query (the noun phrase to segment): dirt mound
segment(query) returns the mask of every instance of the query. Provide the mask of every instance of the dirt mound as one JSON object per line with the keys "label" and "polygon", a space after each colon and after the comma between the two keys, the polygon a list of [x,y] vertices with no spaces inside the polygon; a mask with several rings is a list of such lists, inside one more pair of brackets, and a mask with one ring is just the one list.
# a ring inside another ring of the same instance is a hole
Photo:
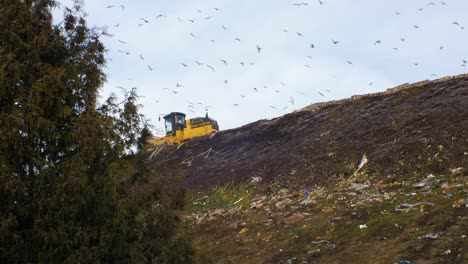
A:
{"label": "dirt mound", "polygon": [[156,164],[156,175],[183,176],[183,185],[193,190],[207,190],[214,186],[248,181],[255,177],[261,177],[265,183],[273,181],[292,186],[318,184],[332,186],[338,178],[352,176],[365,154],[368,161],[365,168],[368,174],[377,173],[383,175],[397,174],[403,176],[407,174],[437,173],[467,164],[468,158],[468,75],[458,76],[400,86],[378,94],[358,96],[343,100],[317,104],[272,120],[261,120],[236,129],[222,131],[212,136],[191,140],[178,147],[172,146],[152,151],[151,161]]}

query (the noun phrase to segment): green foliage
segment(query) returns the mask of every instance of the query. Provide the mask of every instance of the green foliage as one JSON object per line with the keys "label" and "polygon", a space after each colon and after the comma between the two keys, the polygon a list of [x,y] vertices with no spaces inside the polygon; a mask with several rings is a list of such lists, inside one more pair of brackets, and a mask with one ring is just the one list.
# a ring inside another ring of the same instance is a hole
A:
{"label": "green foliage", "polygon": [[178,219],[172,212],[177,206],[160,183],[149,184],[146,179],[151,172],[150,166],[144,162],[140,151],[144,149],[151,134],[144,118],[139,112],[138,96],[135,90],[126,92],[123,102],[118,102],[116,97],[112,96],[101,106],[97,105],[98,90],[106,79],[102,69],[105,65],[105,48],[99,39],[102,32],[88,28],[78,0],[74,7],[66,10],[64,21],[58,25],[53,25],[51,11],[57,4],[52,0],[0,0],[0,133],[0,237],[0,262],[42,263],[73,262],[125,262],[190,263],[193,255],[190,245],[178,233]]}

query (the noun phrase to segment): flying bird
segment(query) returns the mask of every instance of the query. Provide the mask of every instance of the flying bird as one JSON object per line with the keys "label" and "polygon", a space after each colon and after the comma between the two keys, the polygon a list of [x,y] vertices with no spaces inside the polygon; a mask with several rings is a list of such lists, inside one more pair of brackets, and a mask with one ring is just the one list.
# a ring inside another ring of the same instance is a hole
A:
{"label": "flying bird", "polygon": [[413,25],[414,28],[417,29],[420,27],[417,25]]}
{"label": "flying bird", "polygon": [[222,59],[220,61],[224,63],[225,65],[226,67],[227,65],[227,61]]}
{"label": "flying bird", "polygon": [[256,46],[257,48],[257,53],[260,53],[262,48],[258,45]]}
{"label": "flying bird", "polygon": [[297,35],[302,37],[304,35],[302,33],[296,32]]}
{"label": "flying bird", "polygon": [[149,23],[149,20],[148,20],[144,18],[138,18],[141,20],[145,22],[145,23]]}
{"label": "flying bird", "polygon": [[113,5],[109,5],[109,6],[104,7],[106,8],[113,8],[115,6]]}
{"label": "flying bird", "polygon": [[180,64],[184,67],[188,67],[187,64],[183,63]]}
{"label": "flying bird", "polygon": [[314,44],[312,42],[310,45],[310,48],[315,48]]}
{"label": "flying bird", "polygon": [[205,65],[212,70],[214,73],[215,71],[215,69],[211,66],[207,64]]}
{"label": "flying bird", "polygon": [[151,71],[154,69],[149,65],[147,65],[148,69]]}
{"label": "flying bird", "polygon": [[190,32],[190,35],[195,38],[196,38],[196,35]]}
{"label": "flying bird", "polygon": [[333,40],[331,40],[334,45],[335,43],[335,45],[339,43],[341,41],[336,41],[332,39]]}
{"label": "flying bird", "polygon": [[374,44],[375,45],[379,44],[380,45],[382,43],[381,40],[377,40]]}

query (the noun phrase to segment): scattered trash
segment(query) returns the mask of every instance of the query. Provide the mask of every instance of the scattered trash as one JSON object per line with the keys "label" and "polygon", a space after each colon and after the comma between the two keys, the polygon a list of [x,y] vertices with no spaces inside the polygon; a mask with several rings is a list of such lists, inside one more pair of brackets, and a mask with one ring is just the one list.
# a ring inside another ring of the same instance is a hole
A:
{"label": "scattered trash", "polygon": [[422,205],[428,205],[433,206],[436,204],[429,202],[421,202],[412,204],[406,203],[404,203],[397,206],[395,210],[398,211],[406,211],[414,207]]}
{"label": "scattered trash", "polygon": [[399,260],[399,262],[397,263],[402,264],[411,264],[411,261],[409,260]]}
{"label": "scattered trash", "polygon": [[286,207],[286,206],[290,205],[294,203],[294,201],[288,198],[287,198],[283,200],[276,203],[275,202],[275,207],[281,210],[285,209]]}
{"label": "scattered trash", "polygon": [[155,147],[154,150],[149,157],[148,160],[151,160],[152,158],[157,156],[161,151],[162,150],[165,148],[165,145],[161,145],[160,147]]}
{"label": "scattered trash", "polygon": [[262,177],[252,177],[251,183],[257,183],[262,181],[263,180]]}
{"label": "scattered trash", "polygon": [[326,245],[332,248],[334,248],[336,245],[330,241],[326,240],[319,240],[315,241],[310,242],[314,244],[319,244],[326,243]]}
{"label": "scattered trash", "polygon": [[363,168],[366,163],[367,165],[368,160],[366,155],[364,154],[359,164],[357,169],[354,173],[354,175],[358,175],[356,174]]}
{"label": "scattered trash", "polygon": [[233,205],[235,205],[243,200],[245,198],[240,198],[240,199],[233,203]]}
{"label": "scattered trash", "polygon": [[451,254],[451,250],[449,249],[444,252],[447,256],[448,255]]}
{"label": "scattered trash", "polygon": [[367,225],[365,224],[363,225],[359,225],[359,229],[363,230],[361,229],[367,229]]}
{"label": "scattered trash", "polygon": [[239,235],[244,235],[246,232],[247,234],[248,228],[243,228],[243,229],[239,231]]}
{"label": "scattered trash", "polygon": [[436,177],[432,174],[429,174],[425,179],[418,183],[412,185],[413,187],[418,188],[422,188],[433,183],[435,181],[430,179],[432,179]]}
{"label": "scattered trash", "polygon": [[438,234],[430,233],[427,234],[422,237],[425,239],[436,239],[438,238]]}
{"label": "scattered trash", "polygon": [[182,143],[177,146],[178,151],[183,145],[184,147],[185,143],[185,142]]}
{"label": "scattered trash", "polygon": [[361,191],[369,187],[369,185],[362,184],[356,183],[352,183],[350,187],[349,188],[357,191]]}
{"label": "scattered trash", "polygon": [[299,212],[295,213],[294,213],[290,216],[284,219],[283,220],[283,221],[285,224],[289,224],[299,222],[304,220],[305,216]]}
{"label": "scattered trash", "polygon": [[307,253],[307,254],[312,255],[317,255],[315,254],[320,253],[320,249],[316,249],[314,250],[309,250]]}
{"label": "scattered trash", "polygon": [[309,195],[312,191],[310,189],[306,189],[304,192],[304,199],[307,199]]}

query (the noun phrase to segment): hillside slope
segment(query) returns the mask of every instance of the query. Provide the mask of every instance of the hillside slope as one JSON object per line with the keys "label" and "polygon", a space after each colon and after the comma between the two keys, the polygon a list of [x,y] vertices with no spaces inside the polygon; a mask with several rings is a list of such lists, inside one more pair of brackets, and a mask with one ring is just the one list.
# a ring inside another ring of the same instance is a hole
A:
{"label": "hillside slope", "polygon": [[259,121],[236,129],[222,131],[212,136],[189,141],[181,145],[152,149],[149,161],[155,164],[155,179],[179,180],[188,191],[190,202],[181,216],[199,254],[199,263],[454,263],[467,263],[468,193],[468,75],[463,75],[432,81],[400,86],[382,93],[360,96],[334,102],[319,103],[276,119]]}
{"label": "hillside slope", "polygon": [[[387,174],[421,173],[426,171],[441,172],[450,165],[458,166],[466,162],[466,153],[468,146],[468,76],[463,75],[430,82],[422,82],[411,85],[404,85],[379,94],[360,96],[340,101],[317,104],[296,112],[271,120],[262,120],[239,128],[219,132],[213,136],[191,140],[178,147],[168,147],[152,156],[161,173],[168,170],[164,168],[179,168],[178,173],[184,174],[184,186],[199,190],[207,190],[212,187],[229,183],[239,183],[255,177],[261,177],[268,182],[274,180],[301,182],[305,184],[320,183],[332,183],[339,173],[349,176],[355,170],[363,155],[367,155],[369,170]],[[443,157],[433,158],[438,153],[444,153]]]}

